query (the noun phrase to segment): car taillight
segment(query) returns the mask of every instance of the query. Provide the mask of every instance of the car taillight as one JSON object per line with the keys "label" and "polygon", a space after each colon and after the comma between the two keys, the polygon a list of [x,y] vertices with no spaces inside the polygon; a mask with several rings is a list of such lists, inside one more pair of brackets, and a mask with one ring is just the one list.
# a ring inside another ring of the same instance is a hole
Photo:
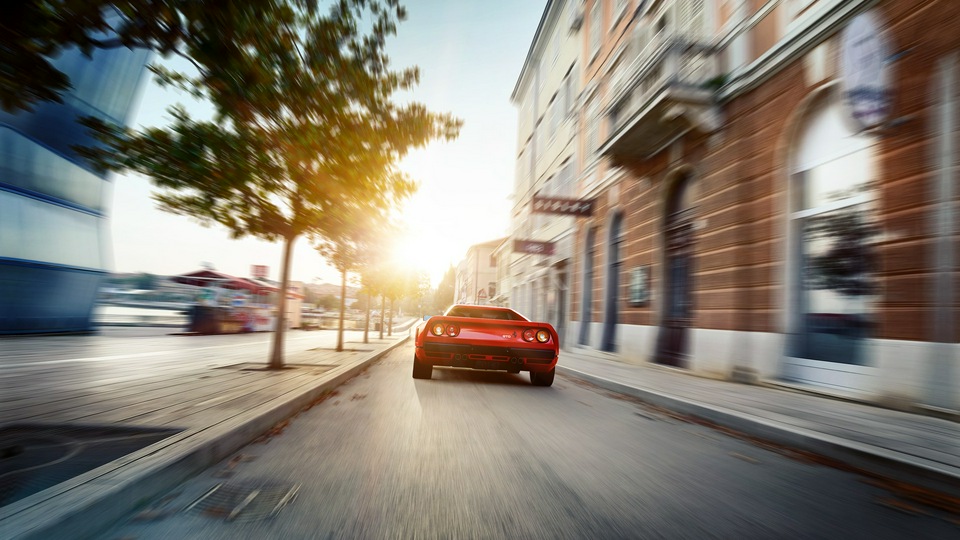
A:
{"label": "car taillight", "polygon": [[550,333],[547,331],[542,329],[536,332],[536,340],[541,343],[547,343],[550,339]]}
{"label": "car taillight", "polygon": [[536,334],[535,330],[531,329],[527,329],[522,332],[522,337],[525,341],[530,342],[534,341],[535,338],[536,340]]}
{"label": "car taillight", "polygon": [[443,324],[441,323],[436,323],[438,324],[434,324],[431,328],[431,332],[436,336],[440,336],[444,334],[445,332],[445,328]]}
{"label": "car taillight", "polygon": [[450,337],[455,337],[459,334],[460,330],[458,326],[454,325],[449,325],[446,329],[446,334]]}

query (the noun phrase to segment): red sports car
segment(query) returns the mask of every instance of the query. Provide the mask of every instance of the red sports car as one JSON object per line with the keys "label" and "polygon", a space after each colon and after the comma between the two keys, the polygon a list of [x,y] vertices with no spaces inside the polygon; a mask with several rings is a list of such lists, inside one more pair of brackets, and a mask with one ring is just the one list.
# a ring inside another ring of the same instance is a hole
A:
{"label": "red sports car", "polygon": [[551,386],[554,379],[559,350],[559,340],[555,329],[548,323],[530,321],[512,309],[490,306],[468,305],[454,305],[443,315],[430,317],[417,331],[413,367],[413,379],[431,379],[433,366],[461,367],[484,370],[495,370],[517,373],[524,371],[530,372],[531,384],[538,386]]}

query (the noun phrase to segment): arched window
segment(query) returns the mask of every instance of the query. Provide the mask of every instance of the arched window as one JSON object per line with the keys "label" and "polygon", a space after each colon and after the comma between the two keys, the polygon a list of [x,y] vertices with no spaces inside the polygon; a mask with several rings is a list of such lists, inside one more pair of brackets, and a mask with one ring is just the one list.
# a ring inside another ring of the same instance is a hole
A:
{"label": "arched window", "polygon": [[[863,343],[873,330],[873,304],[878,292],[876,241],[880,233],[875,217],[874,206],[876,170],[875,141],[873,137],[852,132],[845,121],[842,108],[837,99],[823,99],[821,104],[812,111],[802,126],[790,177],[790,228],[794,277],[791,281],[792,336],[787,355],[799,359],[865,366],[867,360]],[[806,371],[819,369],[815,363],[808,363]],[[810,372],[797,378],[806,379]]]}

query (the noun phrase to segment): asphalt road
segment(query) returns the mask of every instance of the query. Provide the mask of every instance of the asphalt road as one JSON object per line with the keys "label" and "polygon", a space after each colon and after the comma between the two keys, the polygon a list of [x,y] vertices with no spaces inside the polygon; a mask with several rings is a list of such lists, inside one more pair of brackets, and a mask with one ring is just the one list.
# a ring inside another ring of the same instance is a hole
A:
{"label": "asphalt road", "polygon": [[[737,438],[655,411],[635,402],[559,376],[552,388],[531,387],[527,376],[437,368],[431,381],[411,379],[412,344],[393,352],[324,401],[158,500],[104,534],[107,539],[202,538],[206,539],[321,538],[837,538],[960,538],[960,518],[931,509],[898,505],[890,493],[854,475]],[[296,497],[284,507],[282,498],[295,489]],[[199,497],[220,485],[209,498]]]}
{"label": "asphalt road", "polygon": [[[7,397],[26,387],[32,394],[47,389],[63,391],[66,387],[96,386],[115,380],[135,381],[165,374],[191,372],[206,368],[255,361],[267,363],[273,334],[267,333],[198,336],[180,334],[178,330],[166,328],[139,328],[105,327],[96,334],[56,336],[12,336],[0,338],[0,391]],[[335,347],[337,332],[291,330],[285,333],[284,349],[286,362],[294,362],[297,355],[316,347]],[[347,331],[345,341],[362,341],[362,331]]]}

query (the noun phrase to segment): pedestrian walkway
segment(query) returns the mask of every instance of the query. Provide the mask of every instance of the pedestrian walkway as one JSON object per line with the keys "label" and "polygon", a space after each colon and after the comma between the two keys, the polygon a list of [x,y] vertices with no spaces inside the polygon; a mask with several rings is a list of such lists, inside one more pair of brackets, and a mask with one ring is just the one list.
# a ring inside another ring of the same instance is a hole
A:
{"label": "pedestrian walkway", "polygon": [[750,385],[696,376],[687,371],[648,364],[631,364],[589,349],[574,348],[561,352],[558,373],[582,379],[608,390],[632,396],[642,401],[768,442],[807,451],[842,462],[846,466],[889,479],[907,481],[960,498],[960,423],[921,414],[914,414],[767,384]]}
{"label": "pedestrian walkway", "polygon": [[[49,461],[59,457],[77,476],[0,507],[0,538],[84,538],[94,534],[103,526],[133,511],[139,504],[171,488],[194,473],[224,458],[262,434],[280,429],[290,417],[335,393],[335,388],[408,339],[406,327],[396,327],[391,337],[371,332],[369,343],[348,342],[341,353],[325,346],[286,355],[284,370],[266,370],[266,359],[258,354],[236,364],[232,360],[186,362],[165,356],[150,364],[148,373],[138,372],[137,362],[156,353],[109,356],[105,360],[126,363],[107,376],[95,377],[99,358],[55,360],[42,374],[28,362],[2,364],[0,406],[0,444],[18,448],[0,471],[0,490],[19,490],[59,464]],[[86,471],[77,464],[139,437],[152,444]],[[219,345],[198,349],[217,358],[228,353],[238,355],[236,345]],[[72,449],[61,456],[55,453],[65,444]],[[155,428],[165,428],[160,437],[150,438]],[[111,433],[110,426],[121,426],[127,431]],[[97,440],[84,439],[84,433],[93,432]],[[114,444],[103,443],[113,436]]]}

